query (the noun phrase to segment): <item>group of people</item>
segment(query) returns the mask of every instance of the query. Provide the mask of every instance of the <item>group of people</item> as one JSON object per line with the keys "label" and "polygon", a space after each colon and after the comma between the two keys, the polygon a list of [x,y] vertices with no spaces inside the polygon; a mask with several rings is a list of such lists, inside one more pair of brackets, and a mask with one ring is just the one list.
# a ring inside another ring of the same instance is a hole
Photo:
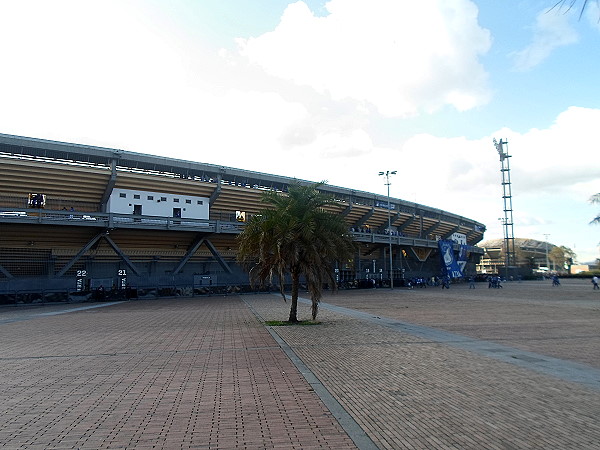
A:
{"label": "group of people", "polygon": [[[593,290],[600,290],[599,281],[600,283],[599,277],[597,276],[593,276],[591,280],[591,282],[593,286]],[[560,286],[561,283],[557,274],[555,274],[551,276],[552,282],[552,286]]]}
{"label": "group of people", "polygon": [[[362,226],[358,227],[350,227],[350,232],[367,233],[367,234],[374,233],[376,234],[380,232],[378,231],[374,231],[368,226]],[[388,235],[396,236],[400,236],[400,237],[404,236],[401,232],[394,230],[390,230],[386,228],[387,229],[383,230],[383,234]]]}
{"label": "group of people", "polygon": [[396,236],[400,236],[400,237],[404,236],[402,233],[395,230],[390,230],[386,228],[384,231],[384,234],[387,235]]}
{"label": "group of people", "polygon": [[[449,276],[439,277],[434,276],[430,278],[420,277],[415,277],[407,279],[400,284],[410,289],[419,288],[425,288],[429,286],[440,286],[444,289],[449,289],[452,282],[452,280]],[[373,279],[365,280],[368,286],[361,286],[358,279],[348,282],[340,282],[340,288],[346,288],[373,287],[371,288],[384,287],[385,283],[380,280]],[[487,276],[488,288],[502,289],[502,277],[496,276]],[[476,276],[468,276],[458,282],[468,281],[469,285],[469,289],[475,289]],[[591,281],[593,285],[593,290],[600,290],[600,277],[594,276]],[[553,275],[551,278],[553,287],[561,285],[558,275]],[[508,280],[512,280],[512,276]]]}
{"label": "group of people", "polygon": [[555,286],[560,286],[560,281],[558,275],[557,276],[556,274],[552,276],[552,285]]}
{"label": "group of people", "polygon": [[501,283],[501,277],[499,276],[490,276],[488,279],[488,288],[501,288],[503,287]]}
{"label": "group of people", "polygon": [[449,288],[449,277],[440,278],[435,276],[430,277],[432,278],[419,277],[415,277],[411,278],[406,281],[406,285],[411,289],[415,287],[421,288],[425,288],[429,286],[439,286],[444,284],[444,279],[447,278],[447,285]]}
{"label": "group of people", "polygon": [[414,287],[425,288],[427,287],[427,281],[425,278],[421,277],[416,277],[408,280],[407,283],[409,289],[413,289]]}

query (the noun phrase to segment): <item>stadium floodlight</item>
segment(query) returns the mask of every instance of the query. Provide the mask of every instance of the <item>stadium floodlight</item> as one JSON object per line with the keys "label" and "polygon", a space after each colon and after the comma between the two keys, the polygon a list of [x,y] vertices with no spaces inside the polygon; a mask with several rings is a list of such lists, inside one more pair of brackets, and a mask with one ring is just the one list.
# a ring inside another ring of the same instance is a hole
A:
{"label": "stadium floodlight", "polygon": [[548,239],[550,235],[551,234],[545,233],[544,232],[545,240],[545,252],[546,262],[546,266],[548,269],[549,271],[549,263],[548,244]]}
{"label": "stadium floodlight", "polygon": [[393,268],[392,245],[391,215],[390,190],[390,176],[397,174],[397,171],[387,171],[383,172],[379,172],[379,176],[385,176],[386,178],[387,193],[388,225],[389,256],[389,267],[390,287],[393,291],[394,286],[393,279]]}
{"label": "stadium floodlight", "polygon": [[511,188],[510,169],[508,149],[508,141],[501,139],[498,142],[494,137],[493,142],[500,157],[501,164],[502,182],[504,209],[504,219],[502,220],[504,232],[504,237],[506,249],[506,259],[505,266],[507,279],[509,274],[509,268],[515,261],[514,231],[513,226],[513,220],[512,197]]}
{"label": "stadium floodlight", "polygon": [[501,139],[500,139],[499,143],[494,137],[493,142],[495,147],[500,157],[500,161],[502,161],[509,156],[507,152],[504,148],[504,145],[508,143],[508,142]]}

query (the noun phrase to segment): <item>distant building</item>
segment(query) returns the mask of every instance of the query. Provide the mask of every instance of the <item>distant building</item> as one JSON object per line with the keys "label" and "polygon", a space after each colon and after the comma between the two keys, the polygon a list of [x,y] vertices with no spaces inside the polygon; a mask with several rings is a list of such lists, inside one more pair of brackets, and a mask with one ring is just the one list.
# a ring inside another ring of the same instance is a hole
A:
{"label": "distant building", "polygon": [[578,264],[580,265],[575,265],[571,266],[570,271],[571,274],[577,274],[583,272],[587,272],[590,270],[590,266],[587,264]]}
{"label": "distant building", "polygon": [[[550,255],[555,245],[542,241],[524,238],[514,238],[515,250],[515,267],[520,274],[535,273],[543,273],[558,270],[563,270],[563,268],[554,265]],[[481,274],[499,273],[503,273],[505,266],[504,239],[492,239],[477,244],[477,246],[483,249],[484,253],[477,267],[477,272]]]}

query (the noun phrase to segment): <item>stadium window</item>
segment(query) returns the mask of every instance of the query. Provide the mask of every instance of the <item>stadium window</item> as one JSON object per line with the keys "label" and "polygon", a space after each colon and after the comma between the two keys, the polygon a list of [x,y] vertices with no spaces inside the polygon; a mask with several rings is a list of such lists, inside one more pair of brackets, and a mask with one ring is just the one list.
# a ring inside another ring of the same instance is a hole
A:
{"label": "stadium window", "polygon": [[134,194],[134,199],[140,199],[140,195],[138,194]]}
{"label": "stadium window", "polygon": [[191,204],[191,200],[190,199],[186,199],[186,204]]}
{"label": "stadium window", "polygon": [[202,200],[198,200],[197,203],[199,205],[203,205],[203,201]]}
{"label": "stadium window", "polygon": [[154,198],[154,196],[150,195],[148,195],[147,198],[147,200],[153,200]]}
{"label": "stadium window", "polygon": [[126,198],[126,193],[121,193],[119,194],[120,198]]}
{"label": "stadium window", "polygon": [[168,199],[165,197],[161,197],[161,201],[165,201]]}
{"label": "stadium window", "polygon": [[175,198],[172,200],[176,203],[179,203],[179,198]]}

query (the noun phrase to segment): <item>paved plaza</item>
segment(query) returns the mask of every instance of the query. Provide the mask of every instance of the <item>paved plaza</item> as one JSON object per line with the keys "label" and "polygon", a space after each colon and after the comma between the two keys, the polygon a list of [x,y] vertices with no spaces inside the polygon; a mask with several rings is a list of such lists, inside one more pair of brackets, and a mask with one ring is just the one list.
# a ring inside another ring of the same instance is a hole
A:
{"label": "paved plaza", "polygon": [[[445,449],[600,449],[600,291],[593,291],[589,280],[563,280],[560,287],[552,287],[550,281],[506,283],[503,289],[488,289],[487,284],[453,286],[449,288],[349,290],[323,296],[318,325],[265,327],[263,320],[286,320],[290,305],[279,296],[266,294],[220,297],[174,298],[144,301],[0,308],[0,409],[3,425],[0,429],[0,447],[12,449],[181,448],[228,449],[316,448]],[[310,306],[302,301],[298,310],[301,319],[310,317]]]}

